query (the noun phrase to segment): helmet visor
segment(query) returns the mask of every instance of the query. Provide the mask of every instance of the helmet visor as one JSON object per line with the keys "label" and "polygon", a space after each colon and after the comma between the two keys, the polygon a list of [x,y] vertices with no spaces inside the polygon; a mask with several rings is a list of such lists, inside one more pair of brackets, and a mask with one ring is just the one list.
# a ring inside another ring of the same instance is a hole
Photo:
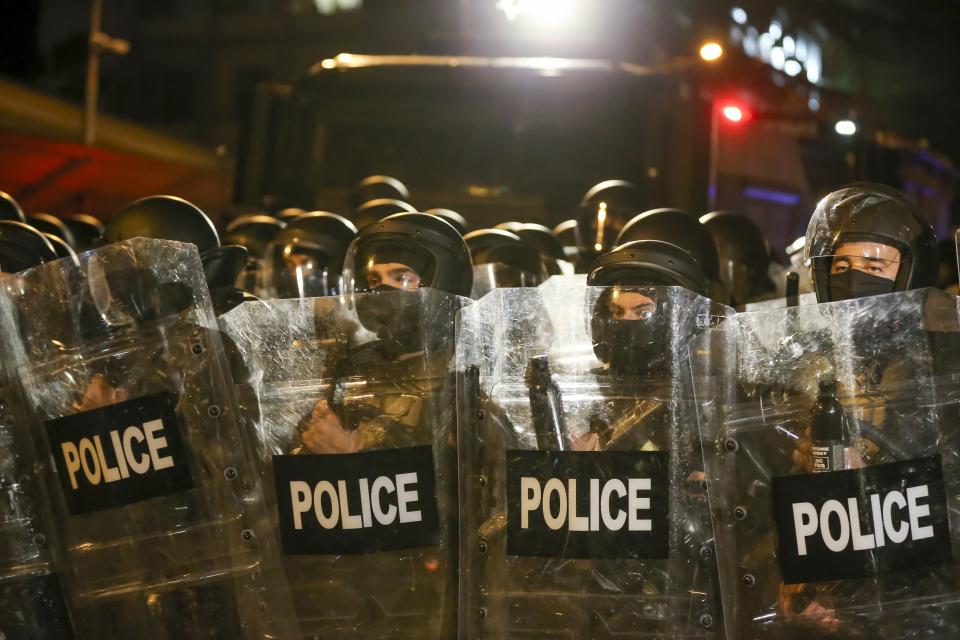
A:
{"label": "helmet visor", "polygon": [[273,243],[268,247],[264,267],[264,276],[267,291],[275,298],[303,298],[336,295],[340,292],[340,265],[334,265],[329,255],[319,247],[301,243]]}
{"label": "helmet visor", "polygon": [[536,287],[543,281],[541,274],[529,272],[516,267],[500,263],[489,263],[473,266],[473,287],[471,291],[471,298],[477,299],[497,288]]}
{"label": "helmet visor", "polygon": [[430,252],[409,243],[390,240],[384,240],[360,244],[354,243],[348,251],[344,264],[344,281],[348,293],[362,293],[384,288],[408,290],[431,286],[436,272],[436,260]]}

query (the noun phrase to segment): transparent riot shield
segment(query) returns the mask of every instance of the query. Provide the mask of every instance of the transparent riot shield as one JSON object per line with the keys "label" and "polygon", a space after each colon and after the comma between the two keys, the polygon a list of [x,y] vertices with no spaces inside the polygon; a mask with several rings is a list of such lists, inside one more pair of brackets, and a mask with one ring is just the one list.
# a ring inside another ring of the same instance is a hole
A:
{"label": "transparent riot shield", "polygon": [[49,263],[4,280],[4,346],[16,368],[32,418],[32,432],[56,527],[69,601],[83,616],[81,636],[97,637],[179,638],[212,637],[288,637],[297,633],[247,436],[240,428],[224,346],[214,318],[198,253],[193,245],[136,238],[82,254],[77,264],[66,260]]}
{"label": "transparent riot shield", "polygon": [[[0,638],[72,638],[72,631],[59,576],[49,547],[51,528],[43,493],[36,476],[36,456],[27,421],[25,408],[15,376],[14,362],[0,345]],[[0,306],[7,301],[0,297]]]}
{"label": "transparent riot shield", "polygon": [[960,638],[960,572],[957,565],[960,523],[956,509],[960,499],[958,349],[960,344],[955,297],[929,289],[740,315],[693,342],[692,352],[709,346],[713,357],[694,360],[695,388],[719,559],[727,634],[732,638]]}
{"label": "transparent riot shield", "polygon": [[[639,288],[544,288],[495,290],[461,313],[458,340],[459,459],[461,499],[460,638],[714,638],[722,633],[712,534],[687,363],[686,341],[732,311],[680,288]],[[546,328],[543,318],[564,319]]]}
{"label": "transparent riot shield", "polygon": [[456,541],[455,404],[453,376],[455,313],[465,300],[430,288],[321,298],[247,302],[223,317],[220,322],[242,353],[251,381],[240,394],[258,417],[254,426],[259,448],[259,467],[271,506],[271,522],[283,550],[286,573],[303,633],[308,637],[428,639],[453,637],[455,630]]}

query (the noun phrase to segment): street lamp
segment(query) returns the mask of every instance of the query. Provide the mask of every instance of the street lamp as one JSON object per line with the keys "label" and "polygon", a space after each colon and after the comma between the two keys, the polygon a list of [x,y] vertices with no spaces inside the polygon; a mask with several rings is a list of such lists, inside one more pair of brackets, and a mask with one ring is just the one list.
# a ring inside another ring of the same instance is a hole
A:
{"label": "street lamp", "polygon": [[721,58],[724,52],[722,47],[718,42],[712,41],[708,41],[701,46],[699,50],[699,54],[702,59],[707,62],[713,62]]}

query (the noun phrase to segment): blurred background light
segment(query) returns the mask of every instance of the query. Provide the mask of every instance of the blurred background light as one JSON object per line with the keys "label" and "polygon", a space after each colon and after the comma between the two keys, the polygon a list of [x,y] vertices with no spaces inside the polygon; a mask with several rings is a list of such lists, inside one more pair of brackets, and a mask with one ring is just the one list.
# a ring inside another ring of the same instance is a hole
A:
{"label": "blurred background light", "polygon": [[715,61],[722,57],[723,53],[723,49],[721,45],[714,41],[709,41],[702,45],[699,50],[700,57],[704,60],[710,62]]}
{"label": "blurred background light", "polygon": [[738,7],[734,7],[731,11],[731,17],[735,23],[743,25],[747,22],[747,15],[746,11],[742,8]]}
{"label": "blurred background light", "polygon": [[835,130],[839,135],[850,136],[855,134],[857,130],[856,124],[851,120],[845,119],[837,122],[835,126]]}
{"label": "blurred background light", "polygon": [[498,0],[496,7],[503,12],[508,20],[512,22],[520,19],[524,19],[536,24],[541,27],[552,28],[561,26],[570,22],[575,12],[575,0]]}

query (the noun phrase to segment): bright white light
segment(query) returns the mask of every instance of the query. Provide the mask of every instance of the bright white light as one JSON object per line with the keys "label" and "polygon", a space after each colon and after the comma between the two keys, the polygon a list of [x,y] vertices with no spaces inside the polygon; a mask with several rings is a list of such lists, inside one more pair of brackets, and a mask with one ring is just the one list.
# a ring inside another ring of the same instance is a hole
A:
{"label": "bright white light", "polygon": [[758,35],[757,30],[751,27],[748,30],[743,40],[743,47],[745,54],[751,57],[758,57],[760,53],[759,48]]}
{"label": "bright white light", "polygon": [[835,130],[838,134],[846,136],[850,136],[856,133],[857,129],[856,125],[853,121],[849,120],[839,120],[835,126]]}
{"label": "bright white light", "polygon": [[744,114],[742,109],[734,105],[727,105],[722,108],[722,115],[728,120],[732,122],[741,122],[744,118]]}
{"label": "bright white light", "polygon": [[786,55],[790,57],[794,56],[796,49],[796,45],[795,41],[792,37],[788,36],[784,36],[782,42],[782,46]]}
{"label": "bright white light", "polygon": [[777,21],[772,21],[768,31],[775,41],[780,39],[783,33],[782,30],[782,25]]}
{"label": "bright white light", "polygon": [[702,45],[699,51],[700,57],[704,60],[710,62],[715,61],[722,57],[723,53],[723,48],[719,43],[711,41]]}
{"label": "bright white light", "polygon": [[807,57],[807,44],[806,40],[802,37],[798,37],[796,43],[796,50],[794,56],[797,59],[802,63],[806,61]]}
{"label": "bright white light", "polygon": [[550,28],[560,26],[569,22],[574,14],[574,0],[498,0],[496,8],[502,11],[510,22],[525,17],[541,26]]}
{"label": "bright white light", "polygon": [[774,39],[769,33],[765,33],[759,36],[759,47],[762,52],[769,52],[775,43]]}
{"label": "bright white light", "polygon": [[770,52],[770,63],[776,70],[784,70],[785,58],[784,50],[780,47],[773,47]]}
{"label": "bright white light", "polygon": [[731,17],[735,23],[743,25],[747,23],[747,14],[745,10],[739,7],[734,7],[731,11]]}
{"label": "bright white light", "polygon": [[802,72],[802,66],[797,60],[791,59],[784,62],[784,72],[789,76],[794,77],[798,75]]}

